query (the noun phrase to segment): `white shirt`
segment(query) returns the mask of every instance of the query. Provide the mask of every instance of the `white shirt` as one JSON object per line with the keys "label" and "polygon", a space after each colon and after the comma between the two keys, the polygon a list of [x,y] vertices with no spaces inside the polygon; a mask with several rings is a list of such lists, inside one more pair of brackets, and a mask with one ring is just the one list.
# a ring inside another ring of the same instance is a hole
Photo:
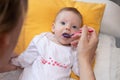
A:
{"label": "white shirt", "polygon": [[12,63],[15,65],[20,66],[24,68],[24,70],[19,80],[68,80],[70,79],[70,75],[72,69],[75,74],[79,75],[79,71],[77,58],[77,54],[76,50],[72,48],[69,46],[65,46],[57,44],[50,40],[45,35],[49,33],[42,33],[42,34],[35,36],[31,42],[28,47],[19,57],[12,60]]}

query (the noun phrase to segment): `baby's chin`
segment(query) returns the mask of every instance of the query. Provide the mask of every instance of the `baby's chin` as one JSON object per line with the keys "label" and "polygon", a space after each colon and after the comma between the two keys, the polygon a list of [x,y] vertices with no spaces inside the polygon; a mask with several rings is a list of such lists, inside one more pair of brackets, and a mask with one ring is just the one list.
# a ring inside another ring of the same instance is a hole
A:
{"label": "baby's chin", "polygon": [[61,40],[60,44],[66,46],[70,46],[70,42],[62,41]]}

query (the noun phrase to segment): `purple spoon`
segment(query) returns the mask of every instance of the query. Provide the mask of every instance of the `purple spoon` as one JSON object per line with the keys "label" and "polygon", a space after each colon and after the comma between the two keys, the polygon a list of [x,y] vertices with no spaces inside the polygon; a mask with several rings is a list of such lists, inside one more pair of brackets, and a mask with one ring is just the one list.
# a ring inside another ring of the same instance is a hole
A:
{"label": "purple spoon", "polygon": [[[79,31],[73,34],[63,33],[62,35],[66,38],[72,38],[70,37],[77,33],[82,33],[82,30]],[[88,30],[89,33],[90,31],[90,33],[94,31],[92,30]]]}

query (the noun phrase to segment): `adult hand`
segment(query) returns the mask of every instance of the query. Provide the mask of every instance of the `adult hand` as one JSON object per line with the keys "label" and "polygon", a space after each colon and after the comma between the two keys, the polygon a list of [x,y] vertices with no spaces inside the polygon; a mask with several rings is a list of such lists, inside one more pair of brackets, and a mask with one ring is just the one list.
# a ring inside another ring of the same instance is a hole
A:
{"label": "adult hand", "polygon": [[91,60],[95,54],[95,52],[97,47],[98,41],[98,37],[94,29],[93,32],[89,33],[88,30],[87,26],[84,26],[82,29],[82,31],[80,39],[77,47],[78,52],[78,56],[80,71],[80,80],[95,80],[95,76],[93,71],[92,68],[91,64]]}
{"label": "adult hand", "polygon": [[92,30],[94,31],[89,33],[88,31],[88,27],[87,26],[83,26],[81,36],[79,42],[77,46],[77,48],[79,55],[79,60],[85,59],[86,60],[90,62],[91,62],[91,60],[95,54],[95,52],[97,47],[98,41],[98,37],[94,29]]}

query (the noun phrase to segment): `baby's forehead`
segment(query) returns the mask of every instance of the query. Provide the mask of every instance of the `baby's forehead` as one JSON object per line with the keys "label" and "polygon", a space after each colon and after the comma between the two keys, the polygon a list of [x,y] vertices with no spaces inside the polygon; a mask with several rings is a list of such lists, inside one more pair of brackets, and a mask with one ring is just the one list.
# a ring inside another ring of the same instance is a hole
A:
{"label": "baby's forehead", "polygon": [[70,11],[65,11],[60,13],[56,16],[56,20],[68,20],[75,21],[73,20],[81,21],[81,18],[76,14]]}
{"label": "baby's forehead", "polygon": [[81,19],[81,17],[79,15],[72,11],[62,11],[58,13],[56,17],[56,18],[60,19],[61,18],[77,18]]}
{"label": "baby's forehead", "polygon": [[72,13],[74,15],[78,15],[76,13],[72,11],[67,11],[65,10],[60,12],[56,15],[58,16],[62,14],[67,14],[68,15]]}

